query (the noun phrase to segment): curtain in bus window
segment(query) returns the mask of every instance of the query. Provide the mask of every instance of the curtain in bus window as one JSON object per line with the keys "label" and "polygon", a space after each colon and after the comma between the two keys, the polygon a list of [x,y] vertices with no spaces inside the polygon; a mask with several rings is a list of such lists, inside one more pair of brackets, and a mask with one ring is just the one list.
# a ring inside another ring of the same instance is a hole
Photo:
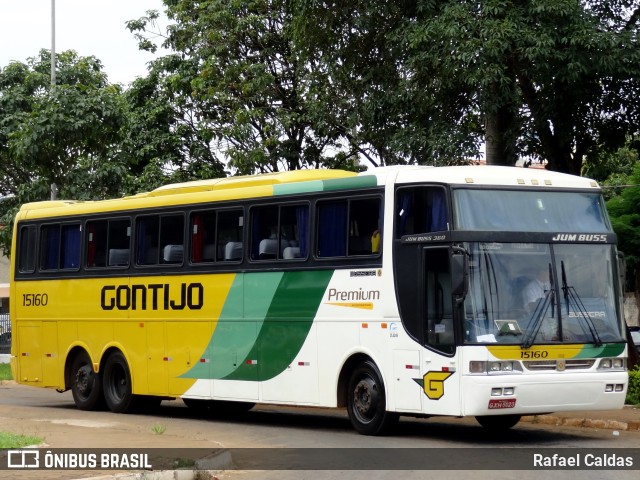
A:
{"label": "curtain in bus window", "polygon": [[48,226],[43,228],[42,232],[44,236],[42,246],[42,256],[41,268],[48,270],[56,269],[58,268],[59,254],[59,244],[60,240],[59,235],[59,226]]}
{"label": "curtain in bus window", "polygon": [[198,214],[193,216],[192,237],[192,261],[197,263],[202,261],[203,257],[204,245],[204,228],[202,216]]}
{"label": "curtain in bus window", "polygon": [[300,255],[302,258],[306,258],[308,254],[309,232],[309,210],[307,205],[296,207],[296,220],[297,224],[299,245],[300,251]]}
{"label": "curtain in bus window", "polygon": [[347,224],[347,202],[335,202],[333,203],[323,203],[319,210],[318,247],[318,255],[321,257],[329,257],[346,256]]}
{"label": "curtain in bus window", "polygon": [[67,225],[62,228],[62,249],[61,253],[62,255],[62,268],[67,269],[78,268],[80,261],[80,251],[81,233],[79,225]]}
{"label": "curtain in bus window", "polygon": [[446,204],[444,196],[444,191],[441,189],[433,189],[431,192],[431,214],[430,231],[434,232],[447,230],[447,221]]}

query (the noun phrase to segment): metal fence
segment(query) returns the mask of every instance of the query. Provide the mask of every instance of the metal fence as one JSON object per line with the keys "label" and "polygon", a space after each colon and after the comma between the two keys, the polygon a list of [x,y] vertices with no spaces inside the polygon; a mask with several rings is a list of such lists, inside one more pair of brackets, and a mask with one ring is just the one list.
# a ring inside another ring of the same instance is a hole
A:
{"label": "metal fence", "polygon": [[9,317],[9,314],[0,314],[0,354],[6,353],[6,354],[10,353],[12,333],[11,330],[11,325]]}

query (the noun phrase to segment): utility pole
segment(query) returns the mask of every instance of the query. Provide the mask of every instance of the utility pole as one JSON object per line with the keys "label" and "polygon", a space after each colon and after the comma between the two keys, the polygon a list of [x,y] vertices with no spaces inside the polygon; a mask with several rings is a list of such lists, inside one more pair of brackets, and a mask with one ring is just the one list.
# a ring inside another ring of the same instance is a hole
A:
{"label": "utility pole", "polygon": [[[55,39],[55,0],[51,0],[51,66],[51,87],[54,87],[56,84],[56,62]],[[51,185],[51,200],[57,200],[57,186],[54,181]]]}

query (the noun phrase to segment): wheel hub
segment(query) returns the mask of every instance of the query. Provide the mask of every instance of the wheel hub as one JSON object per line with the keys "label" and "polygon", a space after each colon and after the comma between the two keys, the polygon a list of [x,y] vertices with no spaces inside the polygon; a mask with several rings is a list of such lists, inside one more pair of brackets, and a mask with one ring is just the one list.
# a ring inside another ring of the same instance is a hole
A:
{"label": "wheel hub", "polygon": [[377,391],[376,386],[372,379],[366,378],[359,381],[354,390],[354,404],[359,413],[366,416],[370,416],[375,407],[377,399]]}
{"label": "wheel hub", "polygon": [[77,388],[78,392],[83,395],[88,395],[91,391],[93,384],[93,380],[92,375],[90,369],[86,364],[77,370],[75,381]]}

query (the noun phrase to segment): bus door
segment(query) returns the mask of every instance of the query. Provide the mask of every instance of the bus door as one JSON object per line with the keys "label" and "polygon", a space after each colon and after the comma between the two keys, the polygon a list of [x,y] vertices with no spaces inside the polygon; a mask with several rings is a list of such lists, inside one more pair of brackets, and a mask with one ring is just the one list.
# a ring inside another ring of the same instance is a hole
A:
{"label": "bus door", "polygon": [[423,249],[422,310],[424,316],[423,331],[423,341],[424,347],[421,369],[423,393],[423,409],[424,413],[455,415],[460,414],[460,377],[456,344],[456,330],[455,326],[461,307],[458,300],[462,286],[459,282],[464,281],[462,263],[464,255],[459,250],[449,246],[430,246]]}

